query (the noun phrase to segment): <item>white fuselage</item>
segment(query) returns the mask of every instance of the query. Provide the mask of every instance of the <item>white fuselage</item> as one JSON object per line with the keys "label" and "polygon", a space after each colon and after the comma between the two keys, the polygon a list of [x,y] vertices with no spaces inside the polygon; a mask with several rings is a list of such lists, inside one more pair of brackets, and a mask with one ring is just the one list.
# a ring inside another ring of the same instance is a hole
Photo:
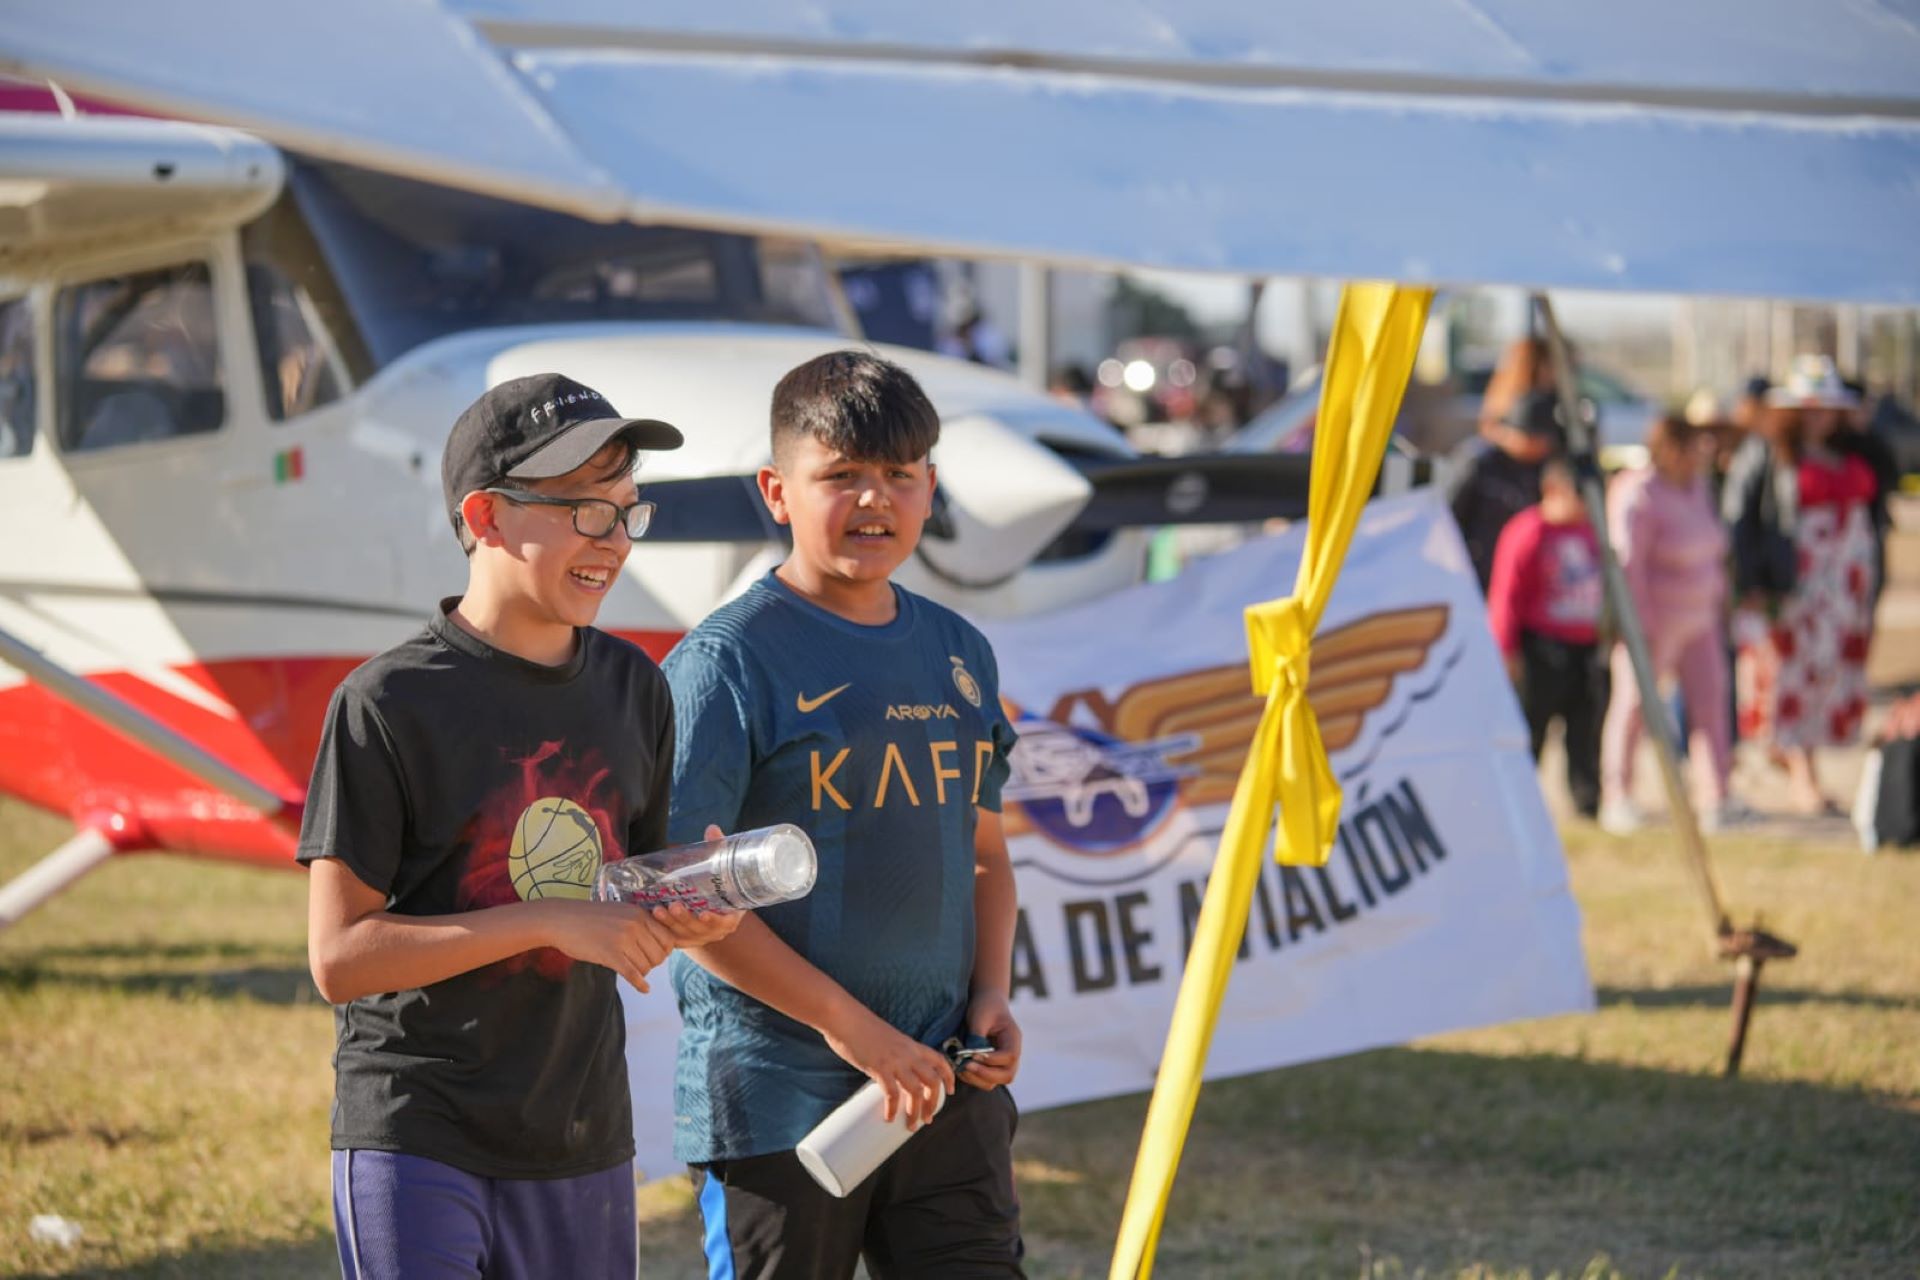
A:
{"label": "white fuselage", "polygon": [[[481,330],[425,344],[332,404],[282,423],[258,409],[259,369],[245,347],[245,300],[220,292],[222,245],[212,244],[229,417],[218,431],[69,454],[56,446],[59,379],[43,378],[38,442],[26,456],[0,460],[0,624],[75,671],[126,670],[153,676],[187,662],[373,653],[406,633],[438,598],[461,591],[465,565],[444,513],[439,474],[440,449],[451,420],[488,385],[537,370],[557,369],[603,391],[622,412],[668,419],[687,434],[684,450],[647,459],[642,482],[752,473],[768,460],[766,413],[773,385],[789,367],[847,341],[829,333],[723,324],[617,324]],[[943,438],[935,453],[958,535],[902,566],[900,582],[964,611],[992,616],[1052,609],[1112,590],[1139,576],[1142,534],[1124,531],[1084,558],[1029,563],[1086,500],[1086,483],[1039,441],[1121,456],[1119,438],[1091,417],[1033,392],[1005,374],[923,353],[886,349],[920,378],[944,418]],[[742,574],[778,561],[777,542],[642,543],[602,610],[602,624],[617,631],[683,632],[742,584]]]}
{"label": "white fuselage", "polygon": [[[294,804],[303,793],[328,695],[348,669],[413,632],[441,598],[462,592],[467,575],[440,490],[442,442],[455,418],[490,385],[531,372],[559,370],[601,391],[621,412],[673,421],[688,440],[682,451],[648,457],[641,479],[667,515],[732,504],[726,521],[641,543],[605,599],[597,623],[662,655],[687,629],[784,554],[779,528],[764,520],[750,478],[769,458],[767,414],[774,383],[800,361],[855,340],[831,329],[833,309],[800,301],[795,278],[832,292],[811,248],[673,228],[605,228],[384,176],[297,165],[277,200],[250,170],[191,206],[211,227],[167,213],[88,237],[35,239],[1,262],[0,369],[0,637],[20,660],[88,681],[191,750],[169,754],[110,730],[76,683],[57,694],[0,660],[0,789],[110,831],[119,847],[163,847],[286,865],[291,833],[207,782],[209,770],[181,762],[195,750]],[[1140,530],[1059,540],[1094,490],[1067,456],[1124,457],[1131,451],[1099,421],[995,371],[911,350],[885,350],[919,377],[940,413],[941,527],[898,572],[901,583],[978,616],[1026,613],[1082,601],[1136,580],[1145,560]],[[126,131],[163,148],[181,129],[147,122],[94,140],[122,148]],[[100,131],[75,128],[76,149]]]}

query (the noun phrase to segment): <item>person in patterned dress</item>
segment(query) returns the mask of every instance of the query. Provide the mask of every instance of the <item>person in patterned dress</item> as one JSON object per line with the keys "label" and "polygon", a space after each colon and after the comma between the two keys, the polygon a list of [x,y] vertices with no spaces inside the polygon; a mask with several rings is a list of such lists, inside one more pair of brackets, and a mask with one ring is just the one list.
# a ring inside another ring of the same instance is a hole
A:
{"label": "person in patterned dress", "polygon": [[1752,441],[1765,455],[1763,464],[1750,458],[1744,482],[1727,490],[1727,512],[1734,531],[1736,589],[1741,591],[1734,629],[1739,652],[1736,668],[1742,736],[1769,743],[1789,775],[1791,805],[1802,813],[1833,815],[1841,811],[1820,789],[1815,767],[1816,749],[1851,744],[1860,733],[1866,702],[1865,664],[1872,631],[1873,534],[1870,515],[1877,482],[1864,461],[1834,452],[1830,440],[1853,402],[1829,361],[1818,357],[1799,360],[1785,383],[1770,393],[1765,441]]}

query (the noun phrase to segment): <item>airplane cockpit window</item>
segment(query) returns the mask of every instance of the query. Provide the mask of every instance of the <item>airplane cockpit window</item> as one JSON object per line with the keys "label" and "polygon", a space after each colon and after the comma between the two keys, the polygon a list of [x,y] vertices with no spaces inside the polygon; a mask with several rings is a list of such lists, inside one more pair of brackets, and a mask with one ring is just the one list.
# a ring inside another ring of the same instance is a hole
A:
{"label": "airplane cockpit window", "polygon": [[0,459],[24,457],[31,451],[35,434],[36,386],[33,315],[29,300],[24,297],[0,301]]}
{"label": "airplane cockpit window", "polygon": [[340,398],[342,383],[335,358],[322,337],[323,330],[309,294],[273,265],[250,262],[246,273],[267,409],[274,422],[297,417]]}
{"label": "airplane cockpit window", "polygon": [[225,421],[226,405],[217,342],[210,271],[203,262],[97,280],[61,289],[55,305],[55,348],[60,374],[59,433],[62,449],[76,453],[217,430]]}
{"label": "airplane cockpit window", "polygon": [[714,320],[838,329],[829,271],[814,246],[692,228],[595,223],[553,211],[326,162],[298,158],[291,166],[288,189],[376,367],[431,339],[477,328],[586,322]]}

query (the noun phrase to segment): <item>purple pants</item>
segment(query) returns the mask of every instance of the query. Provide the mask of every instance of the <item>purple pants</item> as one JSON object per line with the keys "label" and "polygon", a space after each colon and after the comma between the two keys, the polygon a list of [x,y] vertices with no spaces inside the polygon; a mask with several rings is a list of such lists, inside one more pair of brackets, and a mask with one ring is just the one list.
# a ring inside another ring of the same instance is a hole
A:
{"label": "purple pants", "polygon": [[332,1167],[335,1224],[344,1280],[497,1280],[576,1278],[583,1280],[633,1280],[637,1271],[635,1200],[631,1162],[578,1177],[546,1180],[486,1178],[419,1156],[368,1150],[334,1151]]}

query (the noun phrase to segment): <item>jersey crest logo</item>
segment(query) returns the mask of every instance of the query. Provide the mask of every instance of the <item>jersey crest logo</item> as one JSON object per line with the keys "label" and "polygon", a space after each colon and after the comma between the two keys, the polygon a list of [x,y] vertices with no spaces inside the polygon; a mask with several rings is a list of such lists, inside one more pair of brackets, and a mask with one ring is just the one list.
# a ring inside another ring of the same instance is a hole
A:
{"label": "jersey crest logo", "polygon": [[798,712],[805,714],[815,710],[852,686],[849,682],[810,699],[802,694],[796,693],[795,705]]}
{"label": "jersey crest logo", "polygon": [[961,694],[975,709],[982,706],[982,691],[976,680],[964,667],[964,661],[961,657],[950,655],[950,659],[953,665],[953,681]]}

